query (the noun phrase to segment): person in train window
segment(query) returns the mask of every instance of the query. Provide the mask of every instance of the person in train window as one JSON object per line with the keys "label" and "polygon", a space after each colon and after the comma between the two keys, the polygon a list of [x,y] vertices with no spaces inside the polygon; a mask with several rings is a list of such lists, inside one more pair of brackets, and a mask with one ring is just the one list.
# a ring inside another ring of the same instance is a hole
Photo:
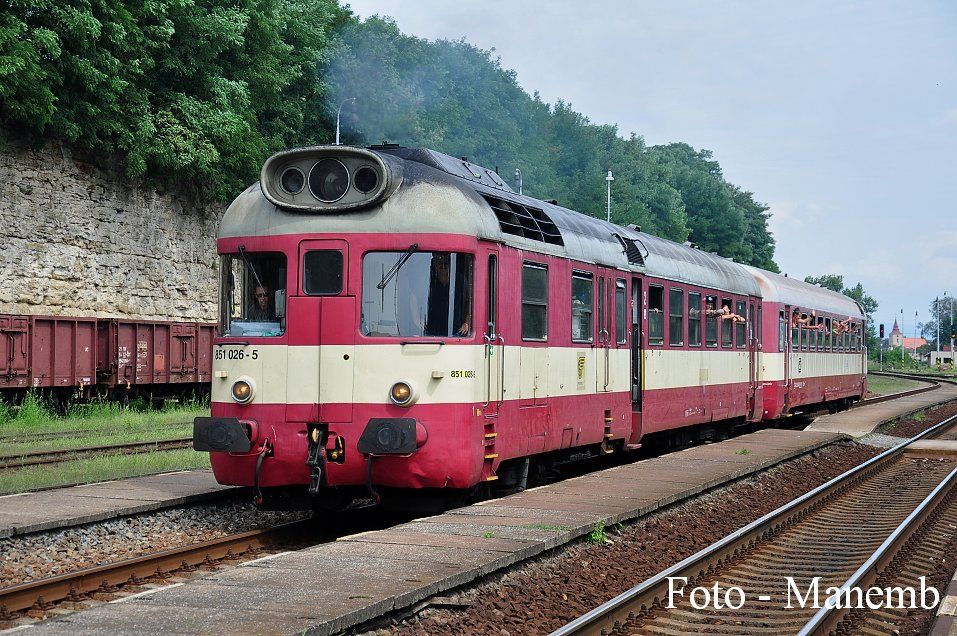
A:
{"label": "person in train window", "polygon": [[270,299],[269,288],[264,285],[254,287],[254,299],[247,311],[246,320],[256,322],[263,322],[275,320],[270,304]]}
{"label": "person in train window", "polygon": [[452,299],[452,281],[450,271],[450,255],[446,253],[434,253],[432,260],[428,303],[425,324],[425,335],[449,337],[449,316],[450,304],[454,304],[452,322],[454,331],[453,336],[467,336],[470,330],[471,314],[471,282],[461,267],[457,268],[456,277],[456,287],[463,290],[456,293]]}
{"label": "person in train window", "polygon": [[792,316],[792,326],[797,327],[803,326],[807,329],[811,328],[808,324],[812,322],[816,317],[816,311],[812,310],[809,314],[802,314],[800,309],[795,309]]}
{"label": "person in train window", "polygon": [[712,306],[709,302],[709,309],[705,312],[709,316],[719,316],[721,320],[730,320],[734,322],[745,322],[745,318],[732,312],[727,305],[723,305],[720,310],[712,309]]}

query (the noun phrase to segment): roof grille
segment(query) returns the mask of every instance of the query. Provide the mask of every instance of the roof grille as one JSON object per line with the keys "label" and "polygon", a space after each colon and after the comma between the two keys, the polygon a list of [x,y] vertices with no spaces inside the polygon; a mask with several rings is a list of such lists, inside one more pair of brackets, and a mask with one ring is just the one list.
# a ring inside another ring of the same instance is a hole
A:
{"label": "roof grille", "polygon": [[623,246],[624,253],[627,257],[630,264],[645,266],[645,255],[648,253],[643,254],[636,244],[636,240],[625,238],[616,233],[614,235],[619,242]]}
{"label": "roof grille", "polygon": [[557,227],[542,209],[529,207],[513,201],[508,201],[488,195],[481,194],[493,210],[500,224],[501,229],[504,233],[523,237],[528,239],[556,245],[564,245],[562,237]]}

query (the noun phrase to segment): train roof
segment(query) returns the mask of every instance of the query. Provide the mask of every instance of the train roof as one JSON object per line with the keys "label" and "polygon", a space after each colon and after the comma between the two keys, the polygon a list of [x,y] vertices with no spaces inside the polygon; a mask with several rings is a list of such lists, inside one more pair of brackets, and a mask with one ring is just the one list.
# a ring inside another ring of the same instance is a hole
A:
{"label": "train roof", "polygon": [[765,301],[776,302],[798,308],[831,313],[841,317],[845,316],[863,319],[863,311],[859,304],[853,299],[843,294],[802,281],[747,265],[741,266],[753,275],[761,287],[761,296]]}
{"label": "train roof", "polygon": [[[846,296],[801,281],[735,262],[715,254],[648,234],[633,226],[624,227],[544,201],[515,193],[495,171],[430,149],[383,145],[363,149],[345,146],[316,146],[276,154],[263,167],[263,179],[243,192],[229,207],[220,226],[220,237],[320,233],[449,233],[474,236],[531,251],[555,255],[741,295],[761,296],[767,300],[839,314],[861,316],[860,306]],[[291,156],[309,159],[313,154],[316,158],[356,155],[375,159],[387,174],[387,184],[379,189],[374,206],[326,207],[317,200],[312,207],[285,205],[270,192],[269,166]]]}

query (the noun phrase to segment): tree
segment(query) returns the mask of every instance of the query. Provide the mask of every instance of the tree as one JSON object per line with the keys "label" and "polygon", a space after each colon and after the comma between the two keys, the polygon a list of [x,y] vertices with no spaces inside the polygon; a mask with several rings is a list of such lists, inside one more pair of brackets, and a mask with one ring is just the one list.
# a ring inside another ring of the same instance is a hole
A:
{"label": "tree", "polygon": [[938,326],[942,345],[949,345],[952,328],[957,322],[953,319],[957,318],[957,299],[948,297],[934,299],[930,305],[930,313],[931,319],[922,326],[921,335],[933,344],[932,349],[937,350],[937,342]]}
{"label": "tree", "polygon": [[843,276],[836,274],[829,274],[816,277],[812,276],[805,277],[805,282],[825,288],[839,293],[843,293],[844,285]]}
{"label": "tree", "polygon": [[57,137],[102,156],[123,158],[128,175],[193,180],[219,199],[230,199],[254,180],[264,159],[274,151],[303,141],[305,113],[320,106],[324,88],[315,71],[325,60],[332,30],[349,15],[332,0],[233,0],[132,2],[128,0],[83,0],[69,3],[15,0],[0,7],[0,122],[4,127],[28,131],[34,138]]}

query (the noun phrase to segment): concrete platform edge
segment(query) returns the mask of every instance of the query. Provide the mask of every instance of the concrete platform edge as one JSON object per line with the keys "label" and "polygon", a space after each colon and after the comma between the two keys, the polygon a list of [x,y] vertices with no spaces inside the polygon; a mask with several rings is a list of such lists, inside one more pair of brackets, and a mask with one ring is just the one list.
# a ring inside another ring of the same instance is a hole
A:
{"label": "concrete platform edge", "polygon": [[[368,606],[309,627],[301,633],[313,636],[331,636],[396,611],[404,610],[430,597],[476,581],[481,578],[565,545],[590,533],[594,527],[592,523],[580,525],[556,534],[553,538],[533,544],[476,567],[455,573],[445,578],[394,597],[391,608],[385,611],[368,612],[374,606]],[[606,526],[643,517],[659,509],[684,501],[702,493],[737,481],[832,444],[851,439],[850,436],[835,433],[833,438],[820,440],[808,446],[730,473],[721,478],[693,487],[640,508],[617,514],[604,516],[600,519]]]}

